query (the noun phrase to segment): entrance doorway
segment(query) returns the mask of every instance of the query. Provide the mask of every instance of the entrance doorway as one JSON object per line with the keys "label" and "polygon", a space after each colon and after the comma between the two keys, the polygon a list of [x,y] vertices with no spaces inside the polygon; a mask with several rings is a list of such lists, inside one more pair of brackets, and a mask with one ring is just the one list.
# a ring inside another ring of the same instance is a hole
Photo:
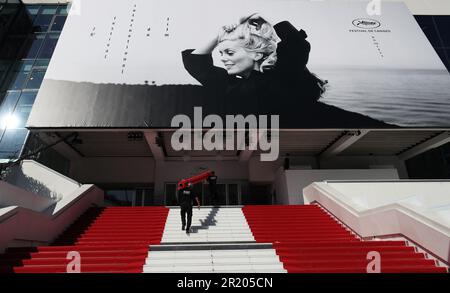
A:
{"label": "entrance doorway", "polygon": [[154,188],[150,187],[151,188],[147,187],[143,188],[125,189],[121,189],[105,190],[105,197],[104,201],[106,206],[150,206],[154,205]]}

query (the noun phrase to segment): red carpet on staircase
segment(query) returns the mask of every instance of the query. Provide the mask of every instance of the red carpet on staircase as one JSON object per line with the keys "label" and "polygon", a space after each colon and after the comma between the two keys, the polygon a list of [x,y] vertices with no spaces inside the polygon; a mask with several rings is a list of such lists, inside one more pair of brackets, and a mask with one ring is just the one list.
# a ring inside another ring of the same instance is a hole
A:
{"label": "red carpet on staircase", "polygon": [[31,273],[63,273],[67,271],[67,266],[72,260],[67,258],[68,251],[79,251],[81,258],[81,272],[136,273],[141,272],[149,250],[149,245],[160,244],[169,210],[165,207],[109,207],[107,208],[91,208],[72,225],[50,246],[18,248],[9,248],[0,258],[0,272]]}
{"label": "red carpet on staircase", "polygon": [[436,266],[434,260],[426,259],[424,254],[416,252],[414,248],[407,246],[405,241],[362,241],[336,221],[318,205],[291,205],[287,206],[280,205],[276,206],[244,206],[243,211],[254,237],[257,242],[272,242],[286,270],[290,273],[366,273],[368,265],[372,259],[367,260],[367,254],[372,251],[378,252],[381,256],[381,273],[447,273],[446,268]]}

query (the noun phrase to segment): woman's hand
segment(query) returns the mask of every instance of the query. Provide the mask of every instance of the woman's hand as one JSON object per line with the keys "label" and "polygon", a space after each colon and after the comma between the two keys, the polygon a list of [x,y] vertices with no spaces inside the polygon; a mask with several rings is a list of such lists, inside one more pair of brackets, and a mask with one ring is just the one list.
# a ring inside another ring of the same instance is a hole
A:
{"label": "woman's hand", "polygon": [[228,33],[233,31],[234,30],[235,30],[238,25],[239,24],[228,24],[230,25],[226,25],[222,27],[223,30]]}

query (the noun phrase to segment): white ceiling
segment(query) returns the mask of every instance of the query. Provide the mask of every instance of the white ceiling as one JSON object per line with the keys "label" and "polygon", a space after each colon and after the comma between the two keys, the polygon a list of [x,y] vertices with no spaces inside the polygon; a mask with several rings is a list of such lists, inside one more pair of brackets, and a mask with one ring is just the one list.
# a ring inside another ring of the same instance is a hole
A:
{"label": "white ceiling", "polygon": [[[338,155],[343,156],[380,155],[396,156],[444,132],[440,130],[373,130],[349,146]],[[127,130],[91,130],[87,131],[78,131],[82,143],[71,144],[71,147],[85,157],[144,157],[153,156],[145,137],[138,141],[129,141]],[[280,130],[280,155],[284,156],[287,152],[291,156],[318,156],[346,133],[342,130],[306,130],[288,131]],[[175,151],[171,146],[171,137],[174,131],[160,131],[163,142],[165,158],[182,158],[187,156],[214,160],[218,158],[239,159],[239,151],[208,151],[204,150],[182,151]],[[61,137],[68,135],[70,131],[58,132]],[[254,151],[252,155],[258,155],[260,151]]]}

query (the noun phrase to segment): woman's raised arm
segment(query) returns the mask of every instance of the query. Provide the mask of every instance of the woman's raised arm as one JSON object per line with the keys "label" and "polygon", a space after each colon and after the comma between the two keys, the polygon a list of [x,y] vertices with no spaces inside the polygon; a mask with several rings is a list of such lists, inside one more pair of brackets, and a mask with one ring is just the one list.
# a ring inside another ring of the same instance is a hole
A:
{"label": "woman's raised arm", "polygon": [[217,36],[211,40],[206,44],[196,49],[192,52],[192,54],[199,55],[211,54],[215,47],[217,46],[218,42],[218,36]]}
{"label": "woman's raised arm", "polygon": [[207,54],[211,54],[212,52],[218,44],[219,42],[219,36],[223,34],[223,32],[230,32],[234,30],[239,25],[237,24],[229,24],[231,25],[226,25],[221,28],[217,36],[209,41],[209,42],[201,47],[198,48],[193,51],[192,54],[200,55]]}

